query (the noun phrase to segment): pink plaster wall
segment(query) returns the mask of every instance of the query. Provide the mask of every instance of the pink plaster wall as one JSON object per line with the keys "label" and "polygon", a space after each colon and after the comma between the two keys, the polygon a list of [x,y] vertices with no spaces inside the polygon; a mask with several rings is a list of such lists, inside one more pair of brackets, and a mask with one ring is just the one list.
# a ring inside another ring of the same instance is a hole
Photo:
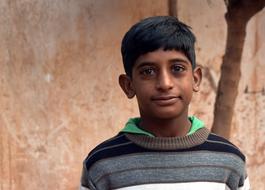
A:
{"label": "pink plaster wall", "polygon": [[[91,148],[103,140],[114,135],[122,128],[128,117],[138,116],[136,100],[127,100],[118,86],[117,77],[123,70],[120,53],[120,42],[123,35],[132,24],[142,18],[153,15],[165,15],[167,11],[167,0],[111,0],[92,1],[82,0],[75,1],[61,0],[22,0],[1,0],[0,5],[0,108],[0,190],[7,190],[25,189],[30,190],[43,189],[73,190],[78,188],[82,161]],[[263,9],[249,24],[242,66],[242,76],[233,127],[232,141],[243,149],[249,159],[249,174],[251,178],[253,189],[262,190],[265,178],[264,172],[265,144],[264,136],[265,132],[265,96],[260,93],[243,93],[247,84],[251,91],[258,91],[264,87],[265,55],[265,13]],[[204,67],[204,77],[201,92],[195,96],[190,111],[204,120],[209,128],[211,124],[215,90],[219,75],[219,68],[225,47],[226,27],[223,16],[225,11],[224,1],[197,0],[179,0],[178,8],[179,18],[191,25],[198,39],[197,48],[198,63]]]}

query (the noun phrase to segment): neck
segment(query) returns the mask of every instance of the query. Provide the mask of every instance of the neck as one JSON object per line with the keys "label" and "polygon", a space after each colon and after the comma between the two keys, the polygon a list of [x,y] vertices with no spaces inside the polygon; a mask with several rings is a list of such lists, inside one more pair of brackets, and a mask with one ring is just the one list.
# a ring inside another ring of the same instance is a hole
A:
{"label": "neck", "polygon": [[142,115],[141,119],[139,128],[140,127],[149,132],[153,134],[157,137],[177,137],[184,136],[189,132],[191,125],[191,123],[188,118],[187,114],[184,114],[184,116],[175,118],[159,119],[155,118],[143,117]]}

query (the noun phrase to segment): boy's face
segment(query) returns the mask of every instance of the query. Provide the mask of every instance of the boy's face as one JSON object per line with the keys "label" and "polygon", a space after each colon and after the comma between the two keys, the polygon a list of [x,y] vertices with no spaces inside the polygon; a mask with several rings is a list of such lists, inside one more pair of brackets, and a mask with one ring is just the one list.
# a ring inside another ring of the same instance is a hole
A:
{"label": "boy's face", "polygon": [[198,91],[201,78],[201,69],[197,67],[193,70],[190,62],[186,56],[180,51],[170,50],[165,51],[161,49],[141,55],[136,61],[132,71],[132,78],[125,75],[120,75],[119,81],[122,88],[128,97],[128,98],[132,98],[136,95],[141,116],[156,119],[166,119],[175,118],[188,113],[188,107],[191,100],[193,91]]}

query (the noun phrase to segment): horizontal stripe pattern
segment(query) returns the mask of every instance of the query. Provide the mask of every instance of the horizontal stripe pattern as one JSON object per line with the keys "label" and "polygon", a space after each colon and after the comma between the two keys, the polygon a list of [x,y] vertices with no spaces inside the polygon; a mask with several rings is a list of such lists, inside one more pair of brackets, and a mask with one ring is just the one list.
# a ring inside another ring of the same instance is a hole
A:
{"label": "horizontal stripe pattern", "polygon": [[152,184],[146,184],[133,186],[115,189],[116,190],[230,190],[230,189],[226,184],[213,182],[192,182],[190,183],[166,183],[160,184],[156,183]]}
{"label": "horizontal stripe pattern", "polygon": [[[161,184],[156,184],[158,183],[151,184],[147,184],[132,186],[115,189],[118,190],[163,190],[208,190],[230,190],[230,189],[226,184],[213,182],[192,182],[190,183],[175,183],[165,184],[167,183]],[[247,177],[246,179],[243,187],[242,187],[237,190],[249,190],[250,188],[249,180]],[[90,189],[81,185],[79,190],[90,190]]]}
{"label": "horizontal stripe pattern", "polygon": [[[246,183],[244,181],[247,176],[245,168],[245,157],[236,146],[221,137],[214,134],[205,135],[207,129],[200,132],[195,132],[193,136],[186,139],[172,138],[171,139],[155,138],[149,139],[139,135],[131,135],[121,133],[110,140],[106,141],[95,148],[88,156],[84,163],[82,178],[81,183],[83,187],[87,187],[91,190],[124,189],[132,187],[149,187],[148,185],[157,184],[166,185],[167,183],[170,190],[172,184],[173,185],[202,183],[223,185],[221,189],[224,190],[228,188],[232,190],[245,187]],[[160,189],[157,185],[155,189]]]}
{"label": "horizontal stripe pattern", "polygon": [[111,180],[115,185],[111,186],[114,188],[118,188],[123,186],[149,182],[156,182],[167,183],[178,182],[201,181],[211,181],[223,183],[228,183],[228,185],[233,186],[233,181],[240,181],[240,176],[244,171],[242,167],[243,161],[237,156],[228,153],[223,155],[220,153],[215,153],[204,151],[198,151],[196,152],[182,152],[178,154],[170,153],[162,153],[132,154],[129,155],[116,157],[112,159],[104,159],[100,161],[95,165],[90,168],[90,172],[94,174],[92,179],[99,187],[103,187],[106,185],[106,181]]}

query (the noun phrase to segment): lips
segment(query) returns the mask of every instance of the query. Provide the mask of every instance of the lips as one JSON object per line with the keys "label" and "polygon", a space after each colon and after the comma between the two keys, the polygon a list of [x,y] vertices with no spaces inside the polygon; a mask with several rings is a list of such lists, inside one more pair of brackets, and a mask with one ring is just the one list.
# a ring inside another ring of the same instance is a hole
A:
{"label": "lips", "polygon": [[171,95],[168,95],[164,96],[155,96],[150,99],[155,103],[160,106],[168,106],[174,104],[182,98],[179,96]]}

